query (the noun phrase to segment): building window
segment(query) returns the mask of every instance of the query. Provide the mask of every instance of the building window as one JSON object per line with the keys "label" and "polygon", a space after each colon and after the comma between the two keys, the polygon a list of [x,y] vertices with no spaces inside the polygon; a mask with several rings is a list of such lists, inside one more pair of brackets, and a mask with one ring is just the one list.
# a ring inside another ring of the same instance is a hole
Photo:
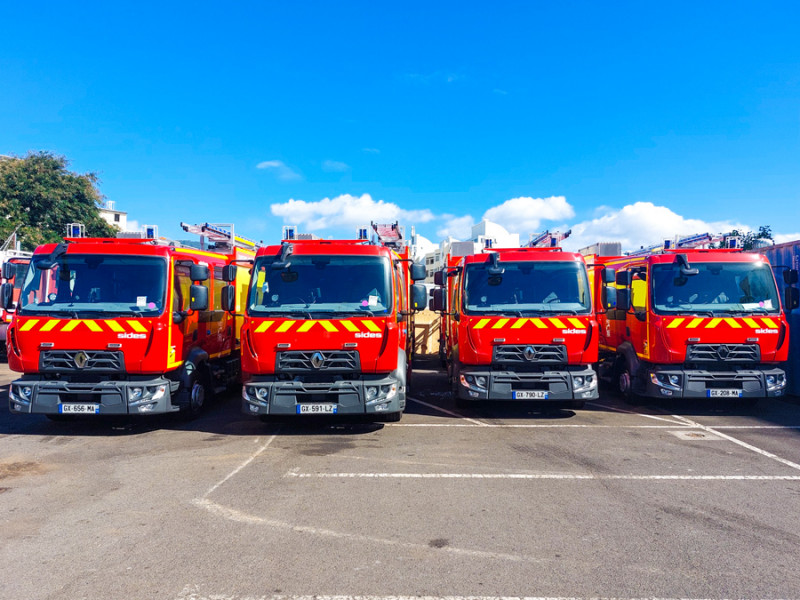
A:
{"label": "building window", "polygon": [[115,222],[119,222],[120,220],[120,216],[117,212],[117,214],[114,214],[114,220]]}

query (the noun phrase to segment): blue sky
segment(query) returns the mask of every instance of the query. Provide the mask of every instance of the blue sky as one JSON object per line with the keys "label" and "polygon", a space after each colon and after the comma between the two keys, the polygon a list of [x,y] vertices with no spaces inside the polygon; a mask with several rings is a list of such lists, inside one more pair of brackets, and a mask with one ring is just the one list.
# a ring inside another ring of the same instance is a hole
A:
{"label": "blue sky", "polygon": [[0,154],[22,155],[33,149],[66,155],[75,171],[99,173],[101,191],[137,223],[158,223],[162,234],[180,238],[178,222],[234,221],[240,234],[270,242],[278,240],[283,223],[327,237],[350,237],[358,224],[397,219],[434,241],[449,233],[461,237],[486,214],[525,238],[535,230],[573,228],[573,244],[620,238],[629,246],[657,242],[661,237],[701,230],[768,225],[783,239],[800,238],[800,4],[793,2],[592,3],[340,2],[185,3],[6,3],[0,16]]}

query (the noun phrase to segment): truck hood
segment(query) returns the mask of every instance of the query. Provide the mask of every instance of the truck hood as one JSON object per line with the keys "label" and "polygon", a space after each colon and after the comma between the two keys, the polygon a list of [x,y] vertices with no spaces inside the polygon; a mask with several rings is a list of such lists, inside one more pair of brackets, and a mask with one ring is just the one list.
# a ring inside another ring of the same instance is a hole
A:
{"label": "truck hood", "polygon": [[460,353],[462,361],[469,364],[490,364],[492,360],[493,348],[498,345],[530,345],[545,344],[566,345],[569,363],[574,364],[583,364],[597,361],[597,340],[598,332],[597,323],[592,315],[539,317],[465,316],[461,318],[460,326],[466,331],[468,341],[467,348],[460,344]]}
{"label": "truck hood", "polygon": [[158,334],[156,320],[152,318],[74,319],[43,316],[16,316],[14,322],[14,343],[21,356],[16,358],[19,362],[20,370],[26,372],[39,372],[40,356],[43,352],[52,353],[60,351],[97,351],[122,352],[124,356],[124,367],[126,372],[133,373],[142,372],[144,360],[153,345],[153,337]]}
{"label": "truck hood", "polygon": [[398,338],[400,326],[394,317],[372,317],[370,318],[320,319],[301,320],[286,318],[249,318],[244,334],[246,343],[256,364],[251,364],[245,359],[244,369],[252,373],[271,374],[275,372],[277,352],[341,350],[358,351],[362,372],[388,372],[396,368],[397,360]]}
{"label": "truck hood", "polygon": [[778,356],[778,351],[784,344],[787,329],[782,316],[778,315],[769,316],[737,317],[663,316],[654,320],[655,329],[660,333],[663,344],[669,350],[671,362],[684,362],[686,355],[686,346],[693,344],[729,345],[734,344],[756,344],[760,347],[761,359],[766,362],[784,360]]}

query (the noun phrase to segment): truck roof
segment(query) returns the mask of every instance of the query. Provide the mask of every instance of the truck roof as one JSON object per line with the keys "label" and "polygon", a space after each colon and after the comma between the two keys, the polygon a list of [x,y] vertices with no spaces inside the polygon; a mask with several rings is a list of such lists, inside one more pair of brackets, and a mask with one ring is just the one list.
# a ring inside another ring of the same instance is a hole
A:
{"label": "truck roof", "polygon": [[[192,256],[201,256],[226,260],[228,255],[220,253],[201,250],[189,247],[179,247],[153,243],[153,240],[144,239],[112,238],[68,238],[66,246],[67,254],[84,254],[88,253],[118,255],[140,255],[162,256],[166,257],[174,253],[186,254]],[[41,245],[35,249],[34,255],[49,254],[59,245],[55,243]]]}
{"label": "truck roof", "polygon": [[499,254],[502,261],[536,261],[559,262],[584,262],[583,256],[578,253],[560,251],[560,249],[543,248],[500,248],[488,250],[482,253],[470,255],[463,257],[465,264],[480,263],[486,262],[493,252]]}
{"label": "truck roof", "polygon": [[[293,240],[288,243],[293,246],[292,255],[327,255],[331,254],[346,255],[389,256],[394,252],[389,248],[365,242],[361,240]],[[258,249],[257,257],[265,256],[280,255],[283,245],[272,245]]]}
{"label": "truck roof", "polygon": [[752,252],[742,252],[738,250],[716,249],[689,249],[683,250],[668,251],[663,253],[638,256],[600,257],[596,258],[597,262],[605,264],[613,264],[639,262],[649,262],[654,264],[673,263],[677,254],[684,254],[690,263],[695,262],[769,262],[763,255]]}

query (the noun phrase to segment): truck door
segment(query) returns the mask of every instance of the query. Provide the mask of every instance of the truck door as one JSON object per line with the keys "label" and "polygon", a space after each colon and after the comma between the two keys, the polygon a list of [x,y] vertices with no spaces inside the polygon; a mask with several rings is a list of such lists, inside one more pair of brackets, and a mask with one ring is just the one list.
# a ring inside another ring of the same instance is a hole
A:
{"label": "truck door", "polygon": [[648,335],[648,299],[647,270],[645,266],[632,269],[633,275],[631,286],[631,309],[626,316],[626,325],[628,332],[628,338],[631,342],[636,352],[640,357],[649,358],[650,350]]}
{"label": "truck door", "polygon": [[[199,341],[198,320],[197,315],[188,315],[179,324],[173,324],[172,345],[175,349],[174,360],[183,361],[193,346],[198,345]],[[191,280],[190,275],[190,269],[188,265],[175,263],[174,267],[173,290],[173,314],[189,312]],[[170,356],[170,363],[174,362]]]}

